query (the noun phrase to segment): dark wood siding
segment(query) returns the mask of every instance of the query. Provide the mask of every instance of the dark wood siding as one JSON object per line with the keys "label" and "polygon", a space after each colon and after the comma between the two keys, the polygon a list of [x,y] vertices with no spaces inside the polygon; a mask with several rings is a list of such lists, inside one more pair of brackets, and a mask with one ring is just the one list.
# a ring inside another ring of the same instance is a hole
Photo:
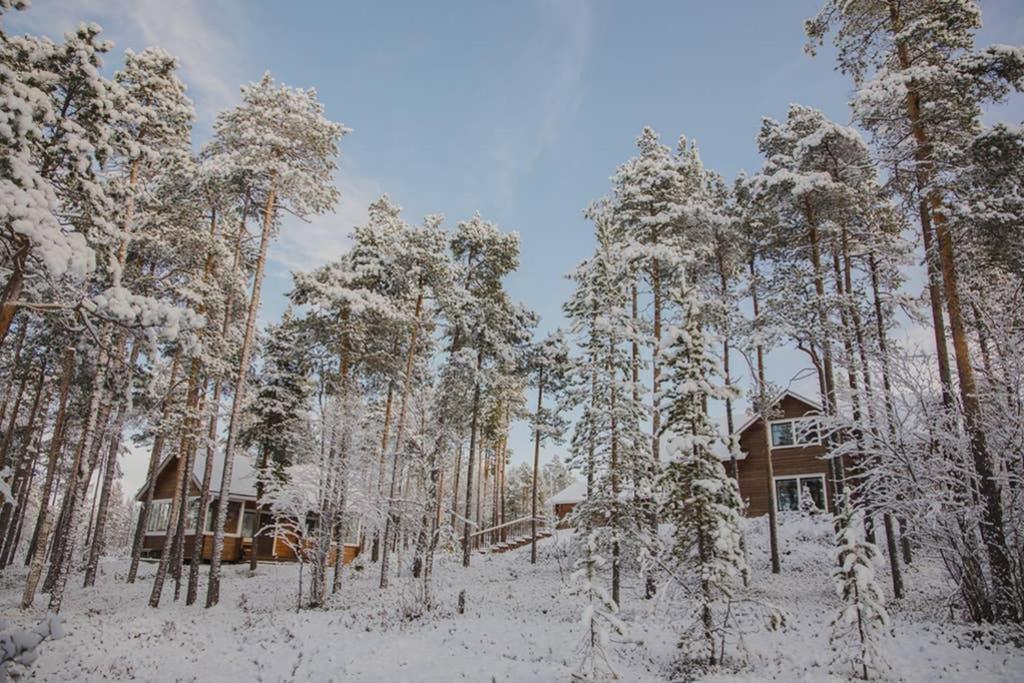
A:
{"label": "dark wood siding", "polygon": [[[743,433],[740,440],[740,448],[748,456],[739,462],[739,482],[740,494],[747,504],[746,514],[751,517],[767,514],[772,501],[771,485],[768,480],[767,451],[763,421],[758,420]],[[827,476],[827,463],[822,458],[826,449],[820,445],[815,446],[775,448],[772,452],[772,463],[775,477],[798,475],[821,474]],[[815,411],[811,406],[788,395],[781,402],[781,419],[802,417]],[[827,505],[832,508],[829,486],[826,486]],[[733,469],[727,465],[726,470],[731,474]]]}

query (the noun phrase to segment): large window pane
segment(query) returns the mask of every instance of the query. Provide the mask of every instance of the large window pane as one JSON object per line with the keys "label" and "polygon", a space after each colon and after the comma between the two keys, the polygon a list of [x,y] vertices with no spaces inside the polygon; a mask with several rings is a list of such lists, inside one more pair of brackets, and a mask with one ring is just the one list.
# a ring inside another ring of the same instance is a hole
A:
{"label": "large window pane", "polygon": [[246,511],[243,516],[242,525],[242,530],[241,534],[243,538],[249,538],[253,537],[255,529],[255,522],[256,516],[254,512],[250,511]]}
{"label": "large window pane", "polygon": [[154,501],[151,506],[149,514],[147,518],[146,531],[153,533],[166,531],[170,508],[170,501]]}
{"label": "large window pane", "polygon": [[799,491],[797,478],[789,479],[777,479],[775,482],[777,510],[781,511],[795,511],[799,510]]}
{"label": "large window pane", "polygon": [[794,445],[793,422],[786,422],[777,422],[771,424],[772,443],[773,447],[780,447]]}
{"label": "large window pane", "polygon": [[820,511],[826,510],[826,503],[823,478],[818,475],[813,477],[804,477],[800,479],[802,507],[810,509],[810,502],[813,502],[814,508]]}

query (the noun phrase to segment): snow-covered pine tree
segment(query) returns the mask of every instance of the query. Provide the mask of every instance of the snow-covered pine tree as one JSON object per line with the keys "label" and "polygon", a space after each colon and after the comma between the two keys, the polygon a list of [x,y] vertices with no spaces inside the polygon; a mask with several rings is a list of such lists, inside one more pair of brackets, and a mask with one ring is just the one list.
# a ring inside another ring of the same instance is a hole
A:
{"label": "snow-covered pine tree", "polygon": [[590,681],[619,680],[610,660],[610,638],[612,634],[626,636],[626,627],[618,617],[618,606],[604,587],[599,574],[606,561],[598,554],[599,530],[595,529],[586,534],[584,554],[576,562],[572,578],[573,584],[567,592],[571,596],[579,597],[583,603],[583,612],[580,622],[583,629],[583,636],[579,647],[580,663],[573,675],[573,680]]}
{"label": "snow-covered pine tree", "polygon": [[[668,407],[665,433],[671,435],[671,460],[664,466],[662,484],[665,495],[663,518],[675,526],[671,555],[681,568],[681,575],[694,584],[693,594],[697,596],[703,658],[711,667],[721,662],[729,626],[719,609],[732,597],[735,585],[749,572],[743,552],[741,523],[742,505],[736,481],[728,476],[716,452],[723,439],[707,414],[708,402],[734,394],[734,390],[715,384],[721,373],[710,351],[697,289],[681,281],[678,303],[682,314],[682,324],[667,334],[665,357],[669,380],[666,395]],[[685,633],[680,646],[687,643]]]}
{"label": "snow-covered pine tree", "polygon": [[[256,499],[257,509],[261,509],[264,484],[271,477],[283,477],[286,468],[294,461],[296,444],[301,442],[301,433],[308,429],[306,414],[310,393],[308,351],[302,337],[302,331],[296,321],[293,311],[290,306],[282,316],[281,323],[272,325],[267,330],[261,356],[262,361],[254,397],[248,407],[249,419],[240,436],[240,442],[243,447],[255,446],[257,453],[256,467],[257,473]],[[257,523],[253,539],[254,551],[251,556],[250,568],[255,569],[258,553],[256,549],[261,533]]]}
{"label": "snow-covered pine tree", "polygon": [[561,331],[555,331],[538,343],[531,349],[528,360],[533,382],[537,389],[537,401],[532,423],[534,442],[533,475],[531,490],[531,563],[537,563],[537,522],[540,512],[538,487],[540,475],[540,457],[542,443],[546,440],[560,441],[565,427],[559,411],[549,409],[543,404],[546,390],[550,401],[553,397],[557,403],[570,371],[569,350]]}
{"label": "snow-covered pine tree", "polygon": [[634,559],[641,574],[652,571],[652,558],[658,555],[657,537],[651,533],[651,506],[655,493],[649,435],[643,433],[640,425],[649,414],[633,372],[637,367],[632,352],[632,343],[642,339],[637,317],[631,311],[633,273],[630,262],[623,257],[606,205],[599,201],[587,213],[594,222],[598,247],[592,257],[578,266],[570,276],[577,287],[563,307],[582,353],[577,359],[566,393],[566,402],[580,410],[570,443],[571,465],[586,474],[587,498],[574,509],[573,517],[581,541],[599,526],[599,548],[611,557],[611,598],[618,604],[624,557]]}
{"label": "snow-covered pine tree", "polygon": [[324,213],[332,208],[340,193],[332,183],[339,142],[348,129],[325,118],[314,90],[302,90],[276,85],[268,72],[261,80],[242,89],[243,104],[219,116],[214,126],[213,152],[233,158],[250,173],[250,194],[261,197],[262,229],[238,370],[235,379],[221,483],[214,524],[214,535],[206,604],[208,608],[219,602],[220,570],[228,496],[232,478],[235,449],[241,427],[241,411],[244,401],[267,252],[280,208],[285,207],[299,215]]}
{"label": "snow-covered pine tree", "polygon": [[840,675],[851,673],[866,680],[885,671],[887,666],[879,650],[879,640],[885,636],[889,625],[889,617],[884,605],[885,598],[875,579],[879,552],[876,546],[863,538],[863,514],[848,506],[843,512],[836,536],[837,566],[833,572],[836,590],[842,604],[832,622],[829,642],[833,655],[833,671]]}
{"label": "snow-covered pine tree", "polygon": [[1022,594],[1018,572],[1012,570],[1012,559],[1020,550],[1009,546],[1003,497],[986,431],[976,372],[978,365],[969,340],[969,311],[962,301],[962,239],[952,231],[949,203],[950,176],[956,177],[980,125],[982,104],[1003,101],[1011,91],[1024,88],[1024,49],[1002,45],[976,50],[975,35],[981,24],[981,8],[972,0],[954,0],[938,3],[908,3],[829,0],[805,26],[811,54],[832,30],[838,53],[838,69],[852,77],[859,90],[853,101],[854,118],[871,132],[880,161],[891,177],[899,180],[897,187],[920,226],[926,264],[939,370],[947,407],[952,411],[954,391],[943,314],[947,314],[964,426],[970,437],[969,448],[985,513],[980,528],[991,573],[990,587],[995,618],[1021,621],[1024,611],[1010,596]]}

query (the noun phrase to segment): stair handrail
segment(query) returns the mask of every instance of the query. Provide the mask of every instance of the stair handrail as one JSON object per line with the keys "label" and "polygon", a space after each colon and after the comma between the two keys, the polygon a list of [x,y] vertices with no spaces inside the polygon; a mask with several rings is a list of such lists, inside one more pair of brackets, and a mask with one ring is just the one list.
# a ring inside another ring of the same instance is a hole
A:
{"label": "stair handrail", "polygon": [[492,533],[509,527],[536,519],[539,527],[547,523],[546,517],[539,515],[535,518],[529,515],[495,526],[478,531],[470,534],[470,538],[473,539],[488,533]]}

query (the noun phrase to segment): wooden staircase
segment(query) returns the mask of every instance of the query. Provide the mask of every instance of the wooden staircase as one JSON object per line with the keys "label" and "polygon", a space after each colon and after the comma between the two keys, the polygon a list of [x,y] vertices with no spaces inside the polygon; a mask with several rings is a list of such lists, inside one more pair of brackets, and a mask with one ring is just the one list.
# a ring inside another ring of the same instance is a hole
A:
{"label": "wooden staircase", "polygon": [[[481,552],[486,552],[492,554],[507,552],[531,544],[531,536],[528,535],[524,537],[519,537],[500,542],[486,548]],[[553,534],[549,529],[539,530],[537,536],[538,541],[551,537]]]}
{"label": "wooden staircase", "polygon": [[[529,516],[476,532],[470,535],[470,542],[476,553],[487,554],[503,553],[520,548],[531,543],[533,518]],[[554,532],[548,524],[547,519],[539,516],[536,520],[537,526],[537,539],[541,540],[552,536]]]}

